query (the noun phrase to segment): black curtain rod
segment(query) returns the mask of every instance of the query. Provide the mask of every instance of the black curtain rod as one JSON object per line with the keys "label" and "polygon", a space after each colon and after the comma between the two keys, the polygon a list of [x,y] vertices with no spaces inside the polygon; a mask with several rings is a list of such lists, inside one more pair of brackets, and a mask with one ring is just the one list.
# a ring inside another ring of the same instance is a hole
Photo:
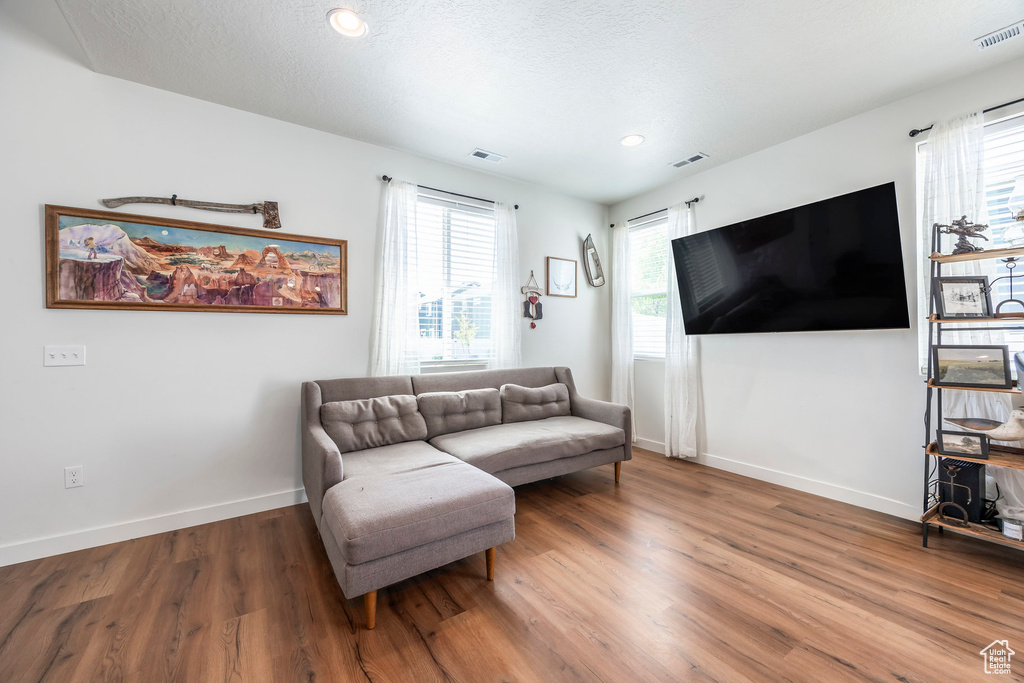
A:
{"label": "black curtain rod", "polygon": [[[659,210],[653,211],[634,218],[628,219],[627,223],[639,220],[662,212],[667,211],[667,207]],[[700,199],[699,196],[684,202],[688,207],[692,204],[697,203],[701,200]],[[610,224],[610,228],[615,228],[615,223]]]}
{"label": "black curtain rod", "polygon": [[[1019,103],[1024,102],[1024,97],[1013,101],[1008,102],[983,110],[983,113],[987,113]],[[914,129],[909,132],[910,137],[915,137],[921,133],[931,130],[934,125],[929,125],[928,127],[920,129]]]}
{"label": "black curtain rod", "polygon": [[[493,200],[486,199],[458,193],[431,187],[418,185],[417,187],[459,197],[495,204],[496,202]],[[381,177],[384,182],[389,182],[394,178],[383,174]],[[518,210],[519,205],[515,203],[514,209]]]}

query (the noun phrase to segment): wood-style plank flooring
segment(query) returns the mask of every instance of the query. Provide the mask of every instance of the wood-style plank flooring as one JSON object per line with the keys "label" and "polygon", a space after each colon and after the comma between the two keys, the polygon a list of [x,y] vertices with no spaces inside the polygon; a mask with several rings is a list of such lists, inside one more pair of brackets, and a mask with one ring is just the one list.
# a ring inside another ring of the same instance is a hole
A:
{"label": "wood-style plank flooring", "polygon": [[307,506],[297,506],[16,565],[0,569],[0,682],[17,681],[559,681],[986,681],[979,650],[995,639],[1008,639],[1021,661],[1012,663],[1017,680],[1024,680],[1024,553],[952,534],[932,535],[932,549],[922,549],[917,524],[709,468],[638,450],[615,487],[611,465],[517,489],[516,540],[498,549],[495,582],[484,581],[484,553],[380,591],[376,630],[362,630],[362,600],[344,600],[334,579]]}

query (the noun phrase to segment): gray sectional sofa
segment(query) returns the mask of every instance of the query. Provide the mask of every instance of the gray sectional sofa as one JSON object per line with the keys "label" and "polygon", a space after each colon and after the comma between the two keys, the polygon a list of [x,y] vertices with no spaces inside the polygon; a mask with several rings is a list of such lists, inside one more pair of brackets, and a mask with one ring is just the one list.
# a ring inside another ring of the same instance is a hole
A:
{"label": "gray sectional sofa", "polygon": [[486,550],[488,580],[493,579],[495,547],[514,538],[514,494],[511,487],[613,462],[618,483],[622,461],[631,459],[631,417],[627,407],[579,396],[568,367],[548,367],[406,376],[322,380],[303,383],[301,415],[303,478],[309,504],[339,584],[347,598],[364,594],[367,628],[374,627],[377,589]]}

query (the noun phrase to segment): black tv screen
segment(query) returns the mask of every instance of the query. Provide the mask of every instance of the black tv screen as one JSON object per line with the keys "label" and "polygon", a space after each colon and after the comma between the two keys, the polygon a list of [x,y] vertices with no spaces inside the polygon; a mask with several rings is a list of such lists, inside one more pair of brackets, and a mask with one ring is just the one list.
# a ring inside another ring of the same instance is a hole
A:
{"label": "black tv screen", "polygon": [[672,240],[672,248],[686,335],[909,328],[909,316],[894,182]]}

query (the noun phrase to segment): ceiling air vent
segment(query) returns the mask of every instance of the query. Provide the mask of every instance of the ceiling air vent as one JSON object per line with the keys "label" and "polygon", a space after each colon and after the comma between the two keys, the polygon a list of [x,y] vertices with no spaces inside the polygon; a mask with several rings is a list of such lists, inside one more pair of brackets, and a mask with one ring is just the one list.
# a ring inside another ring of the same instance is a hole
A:
{"label": "ceiling air vent", "polygon": [[708,155],[701,153],[697,153],[697,154],[677,162],[670,164],[672,166],[676,168],[680,168],[694,163],[708,157]]}
{"label": "ceiling air vent", "polygon": [[505,160],[507,158],[502,155],[477,148],[469,155],[475,158],[497,164]]}
{"label": "ceiling air vent", "polygon": [[978,38],[973,41],[978,51],[982,51],[995,45],[1010,39],[1019,38],[1024,31],[1024,20]]}

